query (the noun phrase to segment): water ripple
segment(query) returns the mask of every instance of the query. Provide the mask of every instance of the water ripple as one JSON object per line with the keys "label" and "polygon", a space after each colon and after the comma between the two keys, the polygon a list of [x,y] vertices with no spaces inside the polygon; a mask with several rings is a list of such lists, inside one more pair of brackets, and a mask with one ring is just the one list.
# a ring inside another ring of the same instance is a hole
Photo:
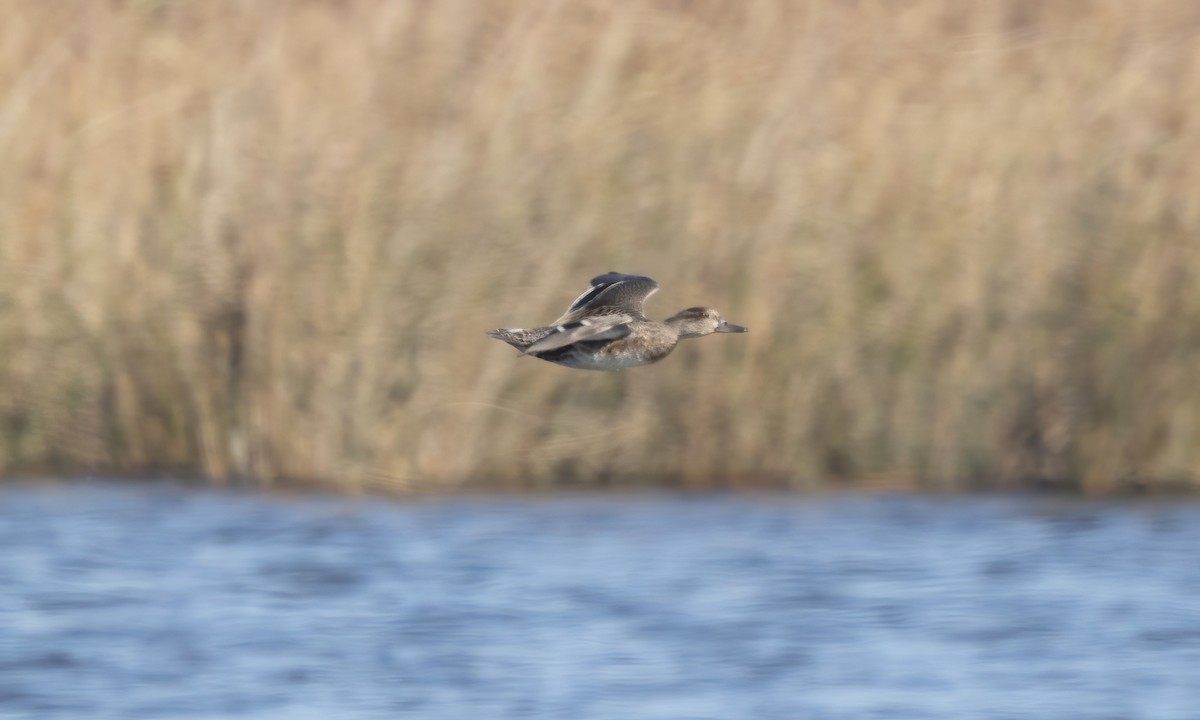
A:
{"label": "water ripple", "polygon": [[398,503],[330,498],[273,499],[240,493],[114,483],[0,488],[0,588],[0,718],[58,718],[442,718],[717,719],[742,718],[1193,718],[1199,705],[1200,597],[1200,506],[1166,503],[1050,502],[1033,498],[839,498],[641,497],[504,500],[468,499]]}

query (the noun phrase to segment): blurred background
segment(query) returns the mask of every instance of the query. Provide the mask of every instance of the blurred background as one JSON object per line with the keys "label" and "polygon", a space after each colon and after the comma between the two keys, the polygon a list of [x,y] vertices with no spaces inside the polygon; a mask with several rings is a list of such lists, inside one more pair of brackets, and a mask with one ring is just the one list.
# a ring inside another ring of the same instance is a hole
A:
{"label": "blurred background", "polygon": [[[1190,0],[659,0],[648,2],[472,0],[0,0],[0,479],[0,718],[618,717],[623,718],[1195,718],[1200,660],[1197,506],[1180,499],[1200,478],[1200,6]],[[575,371],[521,357],[483,332],[550,322],[601,272],[649,274],[663,286],[647,307],[655,319],[704,304],[752,332],[686,344],[661,364],[613,374]]]}
{"label": "blurred background", "polygon": [[[385,490],[621,484],[804,487],[853,482],[945,489],[1051,484],[1100,492],[1128,486],[1193,486],[1200,461],[1200,294],[1197,231],[1200,226],[1200,9],[1183,0],[1133,2],[755,0],[751,2],[224,2],[84,0],[54,3],[5,2],[0,48],[0,472],[180,474]],[[663,285],[648,309],[655,318],[705,303],[753,332],[686,345],[662,365],[609,375],[573,372],[519,357],[484,330],[549,322],[605,270],[649,274]]]}

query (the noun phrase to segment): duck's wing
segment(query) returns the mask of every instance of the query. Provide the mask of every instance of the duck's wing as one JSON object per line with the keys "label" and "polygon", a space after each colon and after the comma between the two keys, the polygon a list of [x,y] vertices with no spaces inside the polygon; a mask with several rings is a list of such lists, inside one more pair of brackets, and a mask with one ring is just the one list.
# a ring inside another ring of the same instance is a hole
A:
{"label": "duck's wing", "polygon": [[644,317],[644,301],[659,289],[658,283],[649,277],[610,272],[590,280],[592,287],[576,299],[558,323],[581,318],[589,311],[599,307],[615,308],[640,318]]}
{"label": "duck's wing", "polygon": [[550,333],[524,350],[526,354],[545,352],[557,349],[581,342],[619,339],[631,334],[629,323],[636,319],[629,314],[620,313],[594,316],[557,325]]}

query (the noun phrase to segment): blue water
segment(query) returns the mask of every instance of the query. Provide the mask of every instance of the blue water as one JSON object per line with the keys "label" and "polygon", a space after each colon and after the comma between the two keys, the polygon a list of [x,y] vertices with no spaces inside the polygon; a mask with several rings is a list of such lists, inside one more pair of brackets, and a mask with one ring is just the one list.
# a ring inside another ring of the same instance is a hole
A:
{"label": "blue water", "polygon": [[1166,501],[1126,504],[1019,498],[936,498],[642,497],[425,500],[408,503],[318,496],[284,499],[224,491],[116,483],[0,487],[0,718],[228,719],[521,718],[631,720],[911,718],[1188,718],[1200,718],[1200,505]]}

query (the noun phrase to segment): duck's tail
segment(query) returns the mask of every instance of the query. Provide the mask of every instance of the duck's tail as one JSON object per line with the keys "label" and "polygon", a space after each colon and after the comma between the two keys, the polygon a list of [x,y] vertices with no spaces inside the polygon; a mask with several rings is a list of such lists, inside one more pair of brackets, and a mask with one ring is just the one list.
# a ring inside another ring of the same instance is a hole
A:
{"label": "duck's tail", "polygon": [[553,331],[553,327],[548,326],[530,329],[502,328],[486,332],[489,336],[502,341],[523,352],[536,342],[545,337]]}

